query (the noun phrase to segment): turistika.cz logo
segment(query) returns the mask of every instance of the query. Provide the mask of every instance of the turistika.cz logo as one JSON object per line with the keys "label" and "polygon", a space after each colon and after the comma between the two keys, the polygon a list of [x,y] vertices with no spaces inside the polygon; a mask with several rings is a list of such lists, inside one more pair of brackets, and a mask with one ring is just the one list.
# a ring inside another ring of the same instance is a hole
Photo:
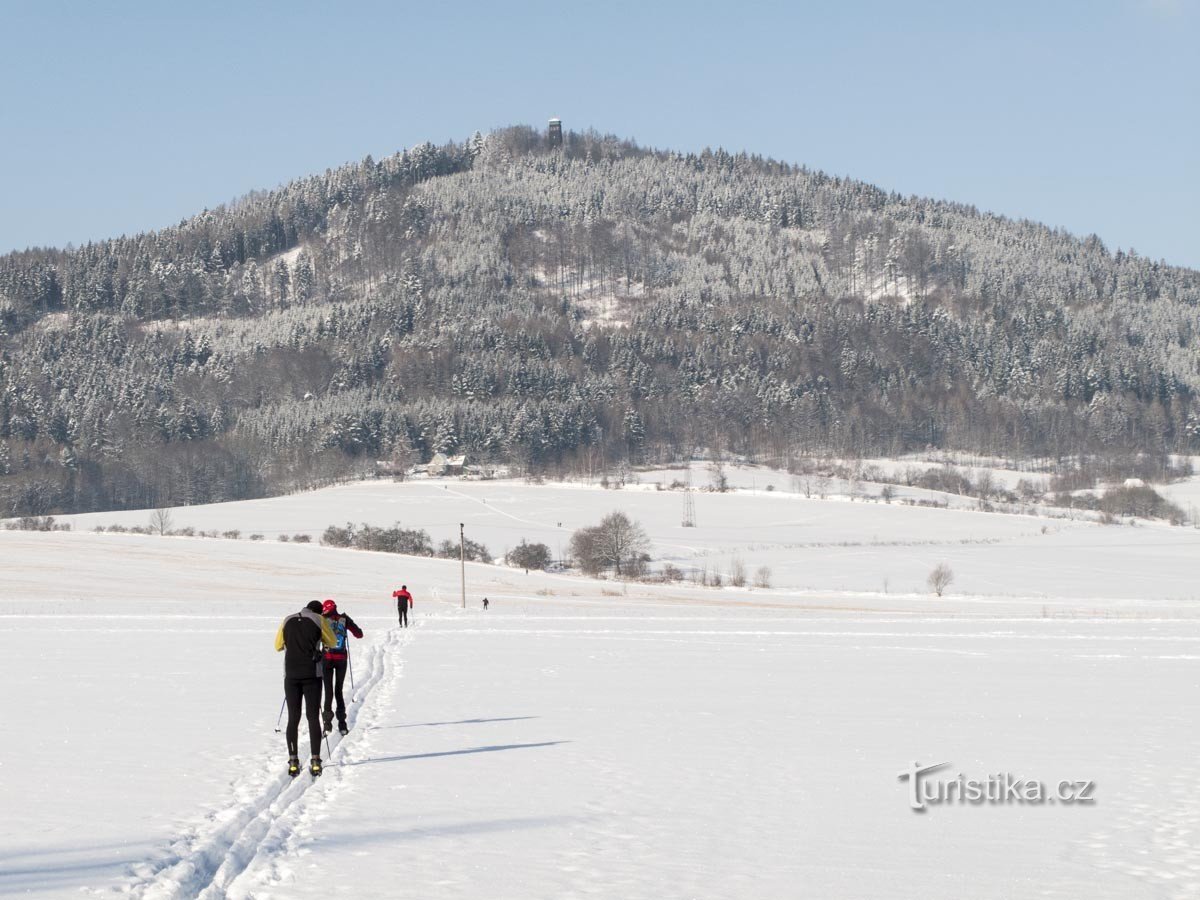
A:
{"label": "turistika.cz logo", "polygon": [[923,766],[914,761],[911,767],[897,774],[899,779],[908,781],[910,807],[919,813],[929,806],[957,804],[987,805],[1090,805],[1095,803],[1094,781],[1062,780],[1051,787],[1039,780],[1020,778],[1008,773],[999,773],[982,778],[968,778],[960,773],[955,778],[943,779],[929,777],[931,773],[949,767],[949,762]]}

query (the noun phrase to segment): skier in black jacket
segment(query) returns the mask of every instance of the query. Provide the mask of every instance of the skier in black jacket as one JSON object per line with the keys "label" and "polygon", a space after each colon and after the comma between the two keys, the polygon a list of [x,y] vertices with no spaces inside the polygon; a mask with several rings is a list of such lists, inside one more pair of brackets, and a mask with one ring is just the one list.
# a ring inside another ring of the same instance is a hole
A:
{"label": "skier in black jacket", "polygon": [[313,600],[301,611],[288,617],[281,623],[275,639],[276,651],[286,651],[284,661],[285,675],[284,686],[288,717],[286,737],[289,754],[288,772],[294,777],[299,774],[298,741],[300,710],[303,702],[308,723],[311,755],[310,772],[314,777],[319,776],[322,770],[320,747],[322,736],[320,720],[323,648],[336,645],[336,638],[328,622],[322,614],[322,603]]}

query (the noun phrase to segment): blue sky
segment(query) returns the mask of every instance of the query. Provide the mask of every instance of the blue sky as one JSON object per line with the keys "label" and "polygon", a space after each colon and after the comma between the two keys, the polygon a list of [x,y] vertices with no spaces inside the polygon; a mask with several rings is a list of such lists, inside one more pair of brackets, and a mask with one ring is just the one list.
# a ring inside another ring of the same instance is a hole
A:
{"label": "blue sky", "polygon": [[122,2],[0,2],[4,25],[0,105],[0,250],[81,242],[159,227],[252,190],[268,187],[369,154],[378,156],[427,140],[462,139],[479,130],[561,116],[569,129],[596,128],[658,147],[743,149],[872,182],[888,189],[966,202],[985,209],[1101,236],[1108,245],[1200,269],[1200,0],[1058,0],[994,2],[688,2],[428,3],[278,4]]}

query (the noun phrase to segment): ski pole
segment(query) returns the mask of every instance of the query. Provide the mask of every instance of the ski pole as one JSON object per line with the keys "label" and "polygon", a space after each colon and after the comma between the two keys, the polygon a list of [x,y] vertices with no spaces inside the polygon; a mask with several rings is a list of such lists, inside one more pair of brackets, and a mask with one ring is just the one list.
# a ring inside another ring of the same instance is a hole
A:
{"label": "ski pole", "polygon": [[356,701],[354,681],[353,673],[352,658],[349,647],[349,643],[347,641],[347,654],[348,672],[351,685],[352,695],[352,702]]}
{"label": "ski pole", "polygon": [[277,723],[275,727],[275,732],[280,733],[281,731],[280,724],[286,703],[286,694],[284,698],[281,702],[281,706],[279,714],[277,718]]}

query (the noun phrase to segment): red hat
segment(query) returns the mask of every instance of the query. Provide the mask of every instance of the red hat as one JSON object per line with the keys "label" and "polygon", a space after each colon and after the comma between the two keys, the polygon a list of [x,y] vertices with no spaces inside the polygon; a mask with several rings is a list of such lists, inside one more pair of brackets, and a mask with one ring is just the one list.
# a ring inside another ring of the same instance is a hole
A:
{"label": "red hat", "polygon": [[322,612],[327,615],[331,613],[337,613],[337,606],[335,601],[331,599],[326,599],[322,606]]}

